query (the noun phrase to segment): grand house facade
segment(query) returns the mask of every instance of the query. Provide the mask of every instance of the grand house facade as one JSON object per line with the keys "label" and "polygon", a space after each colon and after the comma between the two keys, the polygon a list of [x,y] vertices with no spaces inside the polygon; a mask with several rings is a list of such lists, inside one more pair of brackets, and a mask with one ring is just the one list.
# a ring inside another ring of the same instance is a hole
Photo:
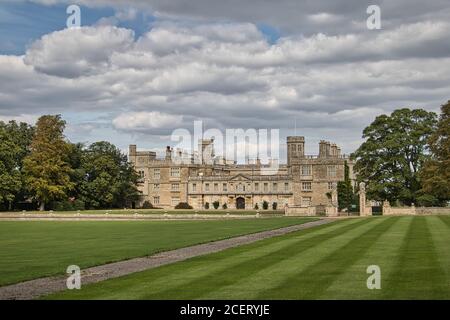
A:
{"label": "grand house facade", "polygon": [[278,165],[277,171],[271,174],[269,164],[262,164],[257,160],[252,163],[238,164],[214,156],[214,139],[199,140],[200,160],[196,159],[192,155],[187,158],[183,156],[183,161],[175,161],[173,148],[167,147],[165,158],[161,159],[156,157],[156,152],[148,151],[137,151],[137,145],[129,145],[129,157],[140,177],[139,189],[142,195],[137,207],[148,201],[156,207],[171,209],[181,202],[189,203],[194,209],[200,210],[218,201],[221,209],[225,203],[227,209],[253,209],[257,206],[262,209],[264,201],[268,202],[270,207],[276,202],[279,209],[288,206],[306,207],[317,206],[326,206],[331,204],[331,191],[336,188],[336,183],[344,179],[345,162],[347,162],[350,172],[350,177],[354,180],[352,161],[346,156],[341,154],[340,148],[336,145],[326,141],[320,141],[318,155],[313,156],[305,155],[305,138],[301,136],[289,136],[287,140],[287,163]]}

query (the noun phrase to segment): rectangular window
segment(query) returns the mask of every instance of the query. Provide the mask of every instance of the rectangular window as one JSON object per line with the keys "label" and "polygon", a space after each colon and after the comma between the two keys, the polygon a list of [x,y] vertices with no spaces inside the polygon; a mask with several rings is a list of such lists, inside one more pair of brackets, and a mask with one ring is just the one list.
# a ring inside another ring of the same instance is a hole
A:
{"label": "rectangular window", "polygon": [[180,198],[176,197],[172,197],[174,198],[171,198],[171,205],[174,206],[175,206],[180,203]]}
{"label": "rectangular window", "polygon": [[172,183],[171,186],[171,190],[174,191],[179,191],[179,184],[177,183]]}
{"label": "rectangular window", "polygon": [[301,175],[306,176],[308,176],[312,174],[312,166],[310,165],[302,165],[301,168]]}
{"label": "rectangular window", "polygon": [[153,190],[155,191],[159,191],[160,189],[160,184],[153,184]]}
{"label": "rectangular window", "polygon": [[154,169],[153,175],[154,177],[154,179],[159,180],[160,178],[160,169]]}
{"label": "rectangular window", "polygon": [[333,188],[333,182],[328,182],[328,190],[332,190]]}
{"label": "rectangular window", "polygon": [[223,183],[223,191],[226,192],[227,192],[227,184],[225,183]]}
{"label": "rectangular window", "polygon": [[302,197],[302,206],[306,207],[311,206],[311,197]]}
{"label": "rectangular window", "polygon": [[311,191],[312,189],[312,183],[310,182],[302,182],[302,190],[305,191]]}
{"label": "rectangular window", "polygon": [[258,192],[259,192],[259,183],[255,183],[255,191]]}
{"label": "rectangular window", "polygon": [[158,196],[154,197],[153,198],[153,204],[157,205],[160,204],[160,197]]}
{"label": "rectangular window", "polygon": [[336,166],[334,165],[330,166],[328,166],[327,169],[327,176],[330,177],[336,177]]}
{"label": "rectangular window", "polygon": [[209,183],[206,183],[205,186],[205,191],[208,192],[209,192]]}
{"label": "rectangular window", "polygon": [[194,182],[194,184],[192,184],[192,191],[195,192],[197,191],[197,186]]}
{"label": "rectangular window", "polygon": [[268,192],[268,183],[264,183],[264,192]]}
{"label": "rectangular window", "polygon": [[285,183],[284,186],[284,188],[285,192],[289,192],[289,183]]}
{"label": "rectangular window", "polygon": [[180,168],[178,167],[174,167],[170,169],[170,176],[173,177],[180,177]]}
{"label": "rectangular window", "polygon": [[278,191],[278,184],[277,183],[273,183],[273,191],[276,192]]}
{"label": "rectangular window", "polygon": [[216,182],[214,185],[214,192],[218,192],[218,185]]}

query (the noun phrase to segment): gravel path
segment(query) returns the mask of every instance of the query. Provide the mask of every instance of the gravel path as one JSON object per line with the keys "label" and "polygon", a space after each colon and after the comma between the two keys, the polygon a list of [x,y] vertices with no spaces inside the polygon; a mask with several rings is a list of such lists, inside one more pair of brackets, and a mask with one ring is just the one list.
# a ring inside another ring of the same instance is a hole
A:
{"label": "gravel path", "polygon": [[[281,235],[325,224],[334,221],[333,219],[323,219],[302,224],[240,236],[228,239],[211,242],[159,253],[151,256],[127,260],[93,267],[82,270],[81,275],[81,284],[84,285],[122,276],[132,273],[142,271],[185,260],[194,257],[224,250],[230,248]],[[65,290],[67,276],[54,276],[24,282],[7,286],[0,287],[0,300],[27,300],[37,298],[41,296]]]}

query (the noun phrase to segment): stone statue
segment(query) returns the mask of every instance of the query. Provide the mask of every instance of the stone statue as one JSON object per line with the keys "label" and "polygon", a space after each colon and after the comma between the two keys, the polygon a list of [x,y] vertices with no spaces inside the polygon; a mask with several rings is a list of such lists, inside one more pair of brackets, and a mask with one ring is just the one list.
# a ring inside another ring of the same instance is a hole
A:
{"label": "stone statue", "polygon": [[365,192],[366,191],[365,184],[364,182],[360,182],[359,187],[360,192]]}

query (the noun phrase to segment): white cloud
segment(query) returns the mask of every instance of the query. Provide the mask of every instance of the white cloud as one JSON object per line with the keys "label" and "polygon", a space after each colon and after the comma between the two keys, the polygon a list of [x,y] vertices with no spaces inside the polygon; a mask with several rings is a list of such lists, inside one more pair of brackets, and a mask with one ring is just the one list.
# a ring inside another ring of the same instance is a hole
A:
{"label": "white cloud", "polygon": [[420,22],[374,33],[330,35],[323,33],[282,37],[275,43],[269,43],[253,23],[183,23],[165,22],[154,24],[153,28],[136,40],[131,30],[110,26],[96,26],[54,32],[33,43],[24,56],[0,56],[0,114],[22,115],[27,114],[76,112],[100,114],[112,128],[130,133],[148,134],[167,134],[167,130],[186,125],[196,119],[204,119],[208,126],[223,128],[285,128],[294,126],[294,119],[298,119],[298,133],[306,135],[331,130],[337,136],[360,136],[361,129],[380,113],[404,106],[435,108],[448,99],[450,84],[449,24],[442,22]]}
{"label": "white cloud", "polygon": [[107,70],[110,66],[109,57],[115,52],[127,51],[134,41],[134,31],[127,29],[119,28],[112,26],[99,26],[97,27],[86,27],[66,29],[45,35],[39,40],[33,43],[27,51],[24,59],[25,63],[32,66],[37,70],[46,74],[67,77],[78,77],[84,75],[90,75]]}
{"label": "white cloud", "polygon": [[112,122],[115,128],[120,130],[131,131],[145,131],[150,129],[167,128],[175,128],[181,125],[184,117],[177,115],[172,115],[164,113],[158,112],[132,112],[130,113],[124,113],[116,117]]}

